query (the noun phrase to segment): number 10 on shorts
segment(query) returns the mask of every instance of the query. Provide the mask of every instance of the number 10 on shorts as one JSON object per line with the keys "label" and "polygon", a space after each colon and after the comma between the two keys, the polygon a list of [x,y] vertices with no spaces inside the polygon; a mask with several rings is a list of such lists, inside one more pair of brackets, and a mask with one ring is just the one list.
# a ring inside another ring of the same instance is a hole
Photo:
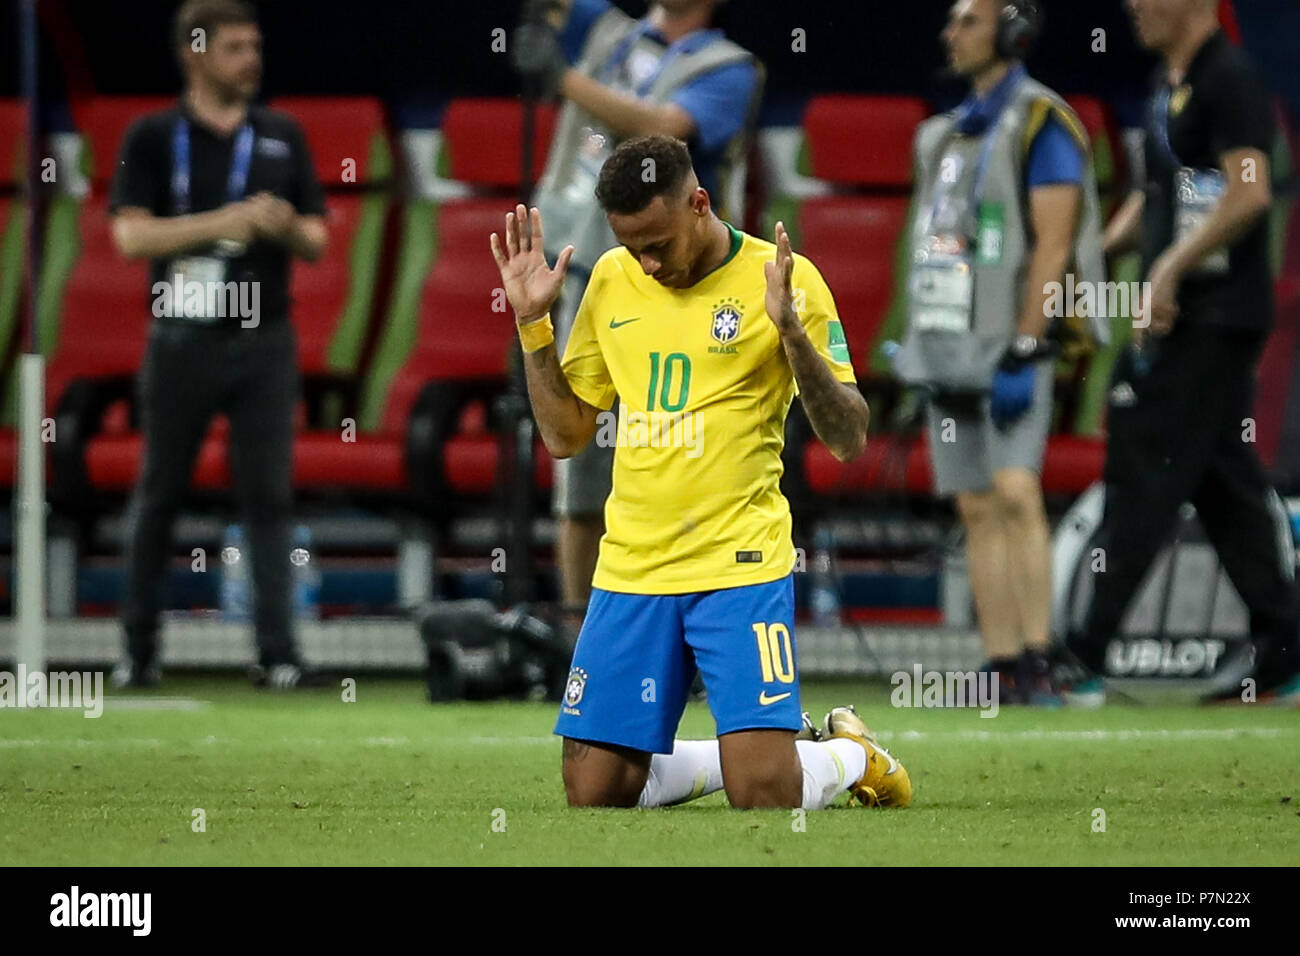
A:
{"label": "number 10 on shorts", "polygon": [[783,622],[768,623],[753,623],[752,628],[756,636],[763,682],[793,683],[795,679],[795,664],[790,631]]}

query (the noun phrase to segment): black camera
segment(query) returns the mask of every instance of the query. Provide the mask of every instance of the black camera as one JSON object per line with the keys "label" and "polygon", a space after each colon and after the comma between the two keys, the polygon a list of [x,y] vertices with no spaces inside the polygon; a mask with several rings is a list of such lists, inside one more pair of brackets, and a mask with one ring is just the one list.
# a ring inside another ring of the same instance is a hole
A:
{"label": "black camera", "polygon": [[573,645],[564,630],[537,616],[525,604],[500,613],[487,599],[430,602],[417,610],[414,617],[427,653],[427,684],[429,701],[512,699],[546,699],[558,701],[563,692]]}

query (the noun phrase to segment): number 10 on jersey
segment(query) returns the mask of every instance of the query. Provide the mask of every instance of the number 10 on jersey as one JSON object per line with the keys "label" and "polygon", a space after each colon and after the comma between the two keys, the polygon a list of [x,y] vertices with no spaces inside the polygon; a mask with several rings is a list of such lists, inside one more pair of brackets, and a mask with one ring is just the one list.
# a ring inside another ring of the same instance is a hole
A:
{"label": "number 10 on jersey", "polygon": [[671,353],[663,359],[661,372],[660,352],[651,352],[649,356],[650,360],[650,373],[646,407],[649,412],[656,411],[656,392],[658,392],[659,406],[662,411],[673,412],[681,411],[687,405],[691,378],[690,357],[683,353]]}

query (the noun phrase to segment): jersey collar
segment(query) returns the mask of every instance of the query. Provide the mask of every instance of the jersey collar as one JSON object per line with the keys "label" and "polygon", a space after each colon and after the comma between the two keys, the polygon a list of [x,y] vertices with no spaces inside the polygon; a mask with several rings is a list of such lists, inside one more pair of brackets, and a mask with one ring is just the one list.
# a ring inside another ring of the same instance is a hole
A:
{"label": "jersey collar", "polygon": [[743,244],[744,234],[724,219],[723,223],[726,227],[730,235],[731,243],[727,256],[713,269],[698,280],[692,288],[698,287],[702,283],[713,277],[730,263],[737,255]]}

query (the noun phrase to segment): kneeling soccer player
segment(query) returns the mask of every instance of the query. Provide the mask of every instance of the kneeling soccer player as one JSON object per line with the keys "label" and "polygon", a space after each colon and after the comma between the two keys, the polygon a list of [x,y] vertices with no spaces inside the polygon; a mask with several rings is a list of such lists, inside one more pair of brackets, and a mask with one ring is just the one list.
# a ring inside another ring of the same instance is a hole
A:
{"label": "kneeling soccer player", "polygon": [[[785,416],[798,393],[815,432],[839,460],[850,461],[864,450],[870,410],[856,386],[845,337],[828,287],[810,260],[793,254],[784,227],[777,223],[775,245],[744,234],[715,216],[682,141],[655,135],[627,140],[603,164],[595,187],[600,206],[621,246],[604,254],[593,267],[562,362],[556,352],[549,316],[574,247],[562,250],[553,269],[544,260],[541,214],[521,206],[506,216],[504,243],[495,233],[490,241],[523,343],[529,393],[539,430],[552,456],[569,458],[595,439],[615,445],[613,483],[588,612],[578,640],[556,731],[564,737],[563,773],[568,802],[576,806],[654,806],[675,803],[724,788],[734,807],[824,807],[846,789],[866,805],[907,806],[912,790],[906,771],[878,745],[852,708],[835,708],[819,734],[801,711],[794,644],[791,516],[779,487]],[[717,741],[673,741],[697,666],[717,725]]]}

